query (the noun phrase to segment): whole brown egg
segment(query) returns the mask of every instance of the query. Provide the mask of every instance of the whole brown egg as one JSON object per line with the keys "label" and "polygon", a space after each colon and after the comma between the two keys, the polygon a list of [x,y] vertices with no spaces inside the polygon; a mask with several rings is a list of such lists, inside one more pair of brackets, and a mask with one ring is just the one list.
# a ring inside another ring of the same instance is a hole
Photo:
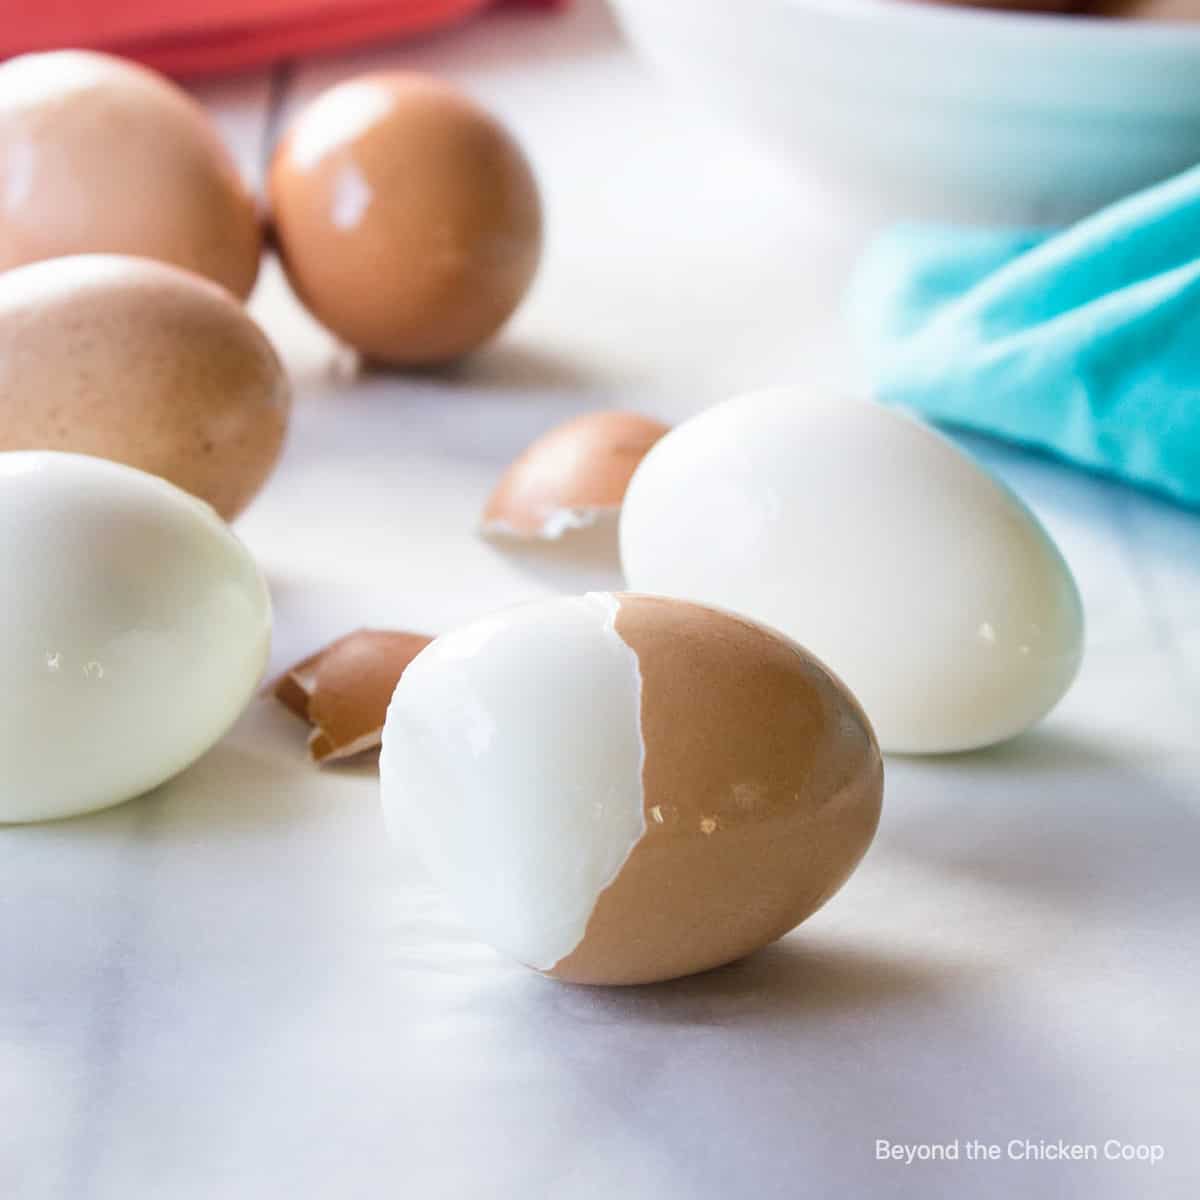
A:
{"label": "whole brown egg", "polygon": [[162,477],[210,503],[224,519],[233,518],[246,506],[269,476],[281,452],[290,410],[289,385],[280,361],[262,332],[228,291],[196,275],[150,259],[112,255],[80,255],[47,260],[0,273],[0,450],[57,450],[109,459]]}
{"label": "whole brown egg", "polygon": [[472,101],[437,80],[409,73],[382,73],[351,79],[322,94],[300,114],[274,155],[269,184],[273,229],[287,274],[301,300],[323,324],[369,358],[399,366],[432,364],[460,357],[491,337],[515,310],[534,276],[540,255],[542,222],[537,184],[521,149],[499,123]]}
{"label": "whole brown egg", "polygon": [[261,229],[255,200],[241,180],[234,163],[202,109],[182,90],[153,72],[106,54],[70,50],[19,56],[0,66],[0,271],[43,259],[82,253],[117,253],[158,259],[208,277],[243,299],[250,292],[257,274],[261,248]]}

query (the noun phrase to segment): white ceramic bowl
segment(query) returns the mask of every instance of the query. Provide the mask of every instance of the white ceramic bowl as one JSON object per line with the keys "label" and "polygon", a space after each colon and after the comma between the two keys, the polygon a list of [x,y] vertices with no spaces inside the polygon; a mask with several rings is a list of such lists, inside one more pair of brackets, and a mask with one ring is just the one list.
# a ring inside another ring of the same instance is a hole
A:
{"label": "white ceramic bowl", "polygon": [[1200,25],[1009,13],[891,0],[612,0],[629,35],[647,56],[696,95],[737,119],[747,133],[779,147],[800,167],[894,214],[941,215],[1025,223],[1066,220],[1200,161]]}

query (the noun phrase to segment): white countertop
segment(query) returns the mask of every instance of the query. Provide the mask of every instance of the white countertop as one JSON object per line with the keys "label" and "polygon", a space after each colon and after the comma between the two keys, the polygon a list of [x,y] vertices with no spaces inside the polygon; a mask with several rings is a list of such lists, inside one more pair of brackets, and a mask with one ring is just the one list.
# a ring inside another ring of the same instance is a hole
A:
{"label": "white countertop", "polygon": [[[675,984],[622,991],[559,986],[503,961],[457,929],[409,856],[385,842],[370,766],[320,773],[306,763],[300,723],[263,699],[202,763],[153,795],[103,814],[50,826],[0,829],[0,1197],[28,1200],[356,1197],[690,1198],[1011,1196],[1154,1200],[1197,1195],[1200,977],[1200,517],[1020,452],[972,439],[971,447],[1026,498],[1056,536],[1078,577],[1088,616],[1088,650],[1079,683],[1043,727],[993,751],[938,760],[891,760],[879,839],[844,892],[795,934],[741,964]],[[306,64],[287,77],[285,106],[365,66],[399,63],[450,75],[495,108],[524,140],[543,180],[550,224],[547,260],[533,296],[498,345],[450,376],[353,378],[352,362],[298,314],[271,268],[253,304],[295,372],[300,396],[283,466],[238,528],[267,570],[277,610],[274,668],[361,624],[437,631],[503,603],[619,583],[611,530],[518,554],[474,537],[477,514],[499,470],[536,433],[574,412],[618,403],[675,419],[748,387],[805,378],[857,386],[838,320],[838,285],[861,235],[770,162],[661,91],[621,46],[600,4],[582,0],[560,18],[512,11],[437,40]],[[259,173],[272,84],[265,75],[202,89],[250,173]],[[876,1162],[876,1143],[960,1143],[958,1162]],[[1099,1162],[1018,1161],[1010,1141],[1095,1145]],[[1105,1161],[1109,1141],[1162,1146],[1159,1164]],[[1000,1146],[998,1161],[967,1161],[968,1138]]]}

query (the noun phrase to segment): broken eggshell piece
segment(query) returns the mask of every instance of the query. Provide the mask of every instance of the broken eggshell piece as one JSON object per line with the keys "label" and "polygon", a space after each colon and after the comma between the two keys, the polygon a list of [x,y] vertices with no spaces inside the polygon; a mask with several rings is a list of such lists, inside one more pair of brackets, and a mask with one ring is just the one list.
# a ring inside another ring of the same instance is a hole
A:
{"label": "broken eggshell piece", "polygon": [[274,684],[273,693],[286,707],[313,726],[308,745],[312,760],[319,764],[345,759],[378,747],[389,700],[401,675],[415,656],[432,640],[428,636],[414,633],[361,629],[341,638],[294,666]]}
{"label": "broken eggshell piece", "polygon": [[669,429],[664,423],[632,412],[602,411],[580,416],[549,431],[534,441],[506,471],[487,503],[483,516],[483,534],[555,540],[567,531],[592,526],[602,514],[618,511],[630,479],[645,454]]}
{"label": "broken eggshell piece", "polygon": [[589,984],[637,984],[683,976],[734,960],[784,935],[834,894],[853,870],[873,837],[880,811],[883,766],[873,732],[858,703],[821,663],[781,634],[732,614],[669,598],[597,593],[520,605],[438,638],[410,664],[393,696],[384,730],[381,774],[384,815],[395,839],[413,843],[468,925],[496,948],[555,978]]}

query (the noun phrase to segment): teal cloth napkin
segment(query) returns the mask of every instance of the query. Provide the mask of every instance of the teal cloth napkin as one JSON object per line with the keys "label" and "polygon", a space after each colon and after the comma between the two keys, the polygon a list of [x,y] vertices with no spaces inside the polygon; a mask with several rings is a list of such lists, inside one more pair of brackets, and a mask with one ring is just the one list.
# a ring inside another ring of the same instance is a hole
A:
{"label": "teal cloth napkin", "polygon": [[1001,231],[926,225],[897,226],[873,243],[858,266],[848,294],[849,314],[880,401],[912,408],[931,418],[1032,446],[1200,508],[1200,167],[1121,201],[1062,231]]}

